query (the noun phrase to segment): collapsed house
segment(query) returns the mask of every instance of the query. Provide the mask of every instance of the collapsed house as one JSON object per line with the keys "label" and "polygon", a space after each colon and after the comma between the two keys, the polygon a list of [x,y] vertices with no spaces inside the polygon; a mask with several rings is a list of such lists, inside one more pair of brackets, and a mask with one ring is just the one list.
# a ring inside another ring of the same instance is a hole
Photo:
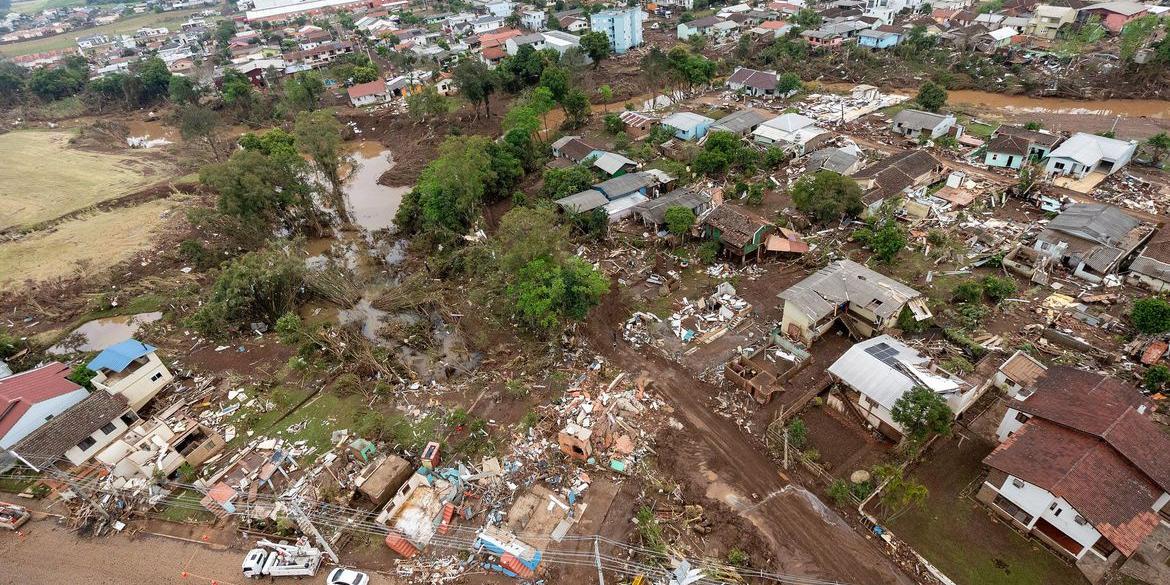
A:
{"label": "collapsed house", "polygon": [[962,134],[963,127],[956,124],[956,118],[952,115],[947,115],[911,109],[906,109],[895,114],[891,121],[891,131],[896,134],[916,139],[921,138],[935,139],[948,134],[953,135],[957,140]]}
{"label": "collapsed house", "polygon": [[844,388],[848,404],[869,424],[890,439],[899,440],[905,431],[893,418],[892,412],[898,400],[915,387],[924,387],[944,398],[949,408],[956,418],[974,403],[987,386],[973,386],[954,375],[939,368],[930,357],[925,356],[889,335],[883,335],[857,343],[827,369],[831,377]]}
{"label": "collapsed house", "polygon": [[946,169],[945,165],[925,150],[907,150],[875,162],[855,173],[853,177],[864,191],[863,196],[867,215],[876,212],[886,200],[899,196],[914,197],[925,194],[929,186],[938,181]]}
{"label": "collapsed house", "polygon": [[921,293],[899,282],[850,260],[838,260],[776,295],[784,302],[781,329],[786,336],[809,345],[826,332],[837,322],[841,322],[854,337],[864,339],[884,331],[895,324],[903,310],[909,310],[914,320],[923,321],[932,316]]}
{"label": "collapsed house", "polygon": [[755,253],[757,260],[763,255],[766,236],[774,229],[772,223],[737,205],[724,204],[717,207],[703,219],[703,223],[707,237],[720,243],[723,251],[730,255],[738,256],[741,263],[745,262],[749,254]]}
{"label": "collapsed house", "polygon": [[1150,403],[1132,386],[1117,379],[1064,366],[1053,366],[1011,402],[996,432],[1001,443],[983,462],[990,470],[976,497],[1022,532],[1027,532],[1070,560],[1093,581],[1129,558],[1140,563],[1153,583],[1170,580],[1170,569],[1163,562],[1159,568],[1143,559],[1165,556],[1162,545],[1170,535],[1170,462],[1163,455],[1170,451],[1170,439],[1150,418]]}
{"label": "collapsed house", "polygon": [[1153,227],[1140,222],[1120,209],[1111,205],[1078,203],[1067,208],[1058,216],[1049,222],[1044,230],[1036,238],[1033,248],[1070,268],[1076,276],[1092,282],[1100,282],[1107,277],[1116,273],[1153,232]]}
{"label": "collapsed house", "polygon": [[1163,292],[1170,289],[1170,229],[1162,226],[1151,238],[1146,246],[1130,266],[1129,278],[1133,282],[1143,286],[1155,292]]}
{"label": "collapsed house", "polygon": [[110,467],[112,476],[126,480],[149,480],[156,477],[173,477],[185,464],[193,468],[199,466],[224,449],[226,444],[223,437],[210,428],[188,417],[169,412],[147,421],[141,421],[133,426],[94,457],[98,461]]}
{"label": "collapsed house", "polygon": [[122,395],[126,398],[131,409],[138,411],[175,378],[157,355],[155,347],[137,340],[130,339],[105,349],[87,364],[87,368],[97,373],[91,380],[95,389]]}

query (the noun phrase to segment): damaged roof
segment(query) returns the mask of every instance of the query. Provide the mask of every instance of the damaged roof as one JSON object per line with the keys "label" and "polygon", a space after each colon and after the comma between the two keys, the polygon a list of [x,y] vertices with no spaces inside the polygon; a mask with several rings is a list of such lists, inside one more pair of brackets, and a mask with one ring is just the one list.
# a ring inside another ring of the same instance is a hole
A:
{"label": "damaged roof", "polygon": [[762,228],[772,224],[766,220],[738,206],[725,204],[718,207],[706,218],[705,223],[717,229],[720,233],[720,240],[732,246],[741,248],[753,241],[756,233]]}
{"label": "damaged roof", "polygon": [[10,448],[24,460],[39,468],[45,462],[58,457],[118,417],[128,409],[127,399],[122,395],[113,395],[104,391],[94,391],[79,402],[53,418]]}
{"label": "damaged roof", "polygon": [[1049,158],[1067,158],[1089,167],[1095,166],[1102,160],[1118,161],[1125,157],[1134,149],[1134,145],[1129,142],[1082,132],[1078,132],[1071,137],[1049,154]]}
{"label": "damaged roof", "polygon": [[[1053,231],[1065,234],[1102,245],[1115,246],[1121,245],[1131,231],[1140,225],[1140,222],[1115,206],[1095,203],[1078,203],[1070,206],[1047,224],[1045,232]],[[1040,238],[1044,239],[1043,233]]]}
{"label": "damaged roof", "polygon": [[754,109],[749,108],[734,112],[720,119],[708,129],[711,131],[724,131],[738,134],[742,134],[753,129],[769,119],[771,115]]}
{"label": "damaged roof", "polygon": [[808,170],[829,170],[846,176],[860,160],[858,156],[844,149],[831,147],[818,150],[809,154],[807,166]]}
{"label": "damaged roof", "polygon": [[728,83],[739,84],[761,90],[770,91],[775,89],[777,82],[777,74],[774,72],[763,71],[747,68],[738,68],[728,80]]}
{"label": "damaged roof", "polygon": [[672,207],[683,207],[694,210],[710,202],[712,197],[708,192],[692,187],[681,187],[659,197],[639,204],[635,210],[645,222],[657,225],[665,223],[666,210]]}
{"label": "damaged roof", "polygon": [[910,109],[906,109],[897,113],[892,120],[895,124],[899,124],[903,126],[919,130],[928,129],[934,129],[951,118],[949,116],[918,110]]}
{"label": "damaged roof", "polygon": [[1170,228],[1164,227],[1156,232],[1140,255],[1130,266],[1131,271],[1166,281],[1170,281]]}
{"label": "damaged roof", "polygon": [[921,177],[940,170],[943,166],[933,155],[924,150],[909,150],[891,156],[865,167],[853,176],[857,179],[872,179],[875,183],[866,194],[865,201],[871,202],[895,195],[914,185]]}
{"label": "damaged roof", "polygon": [[785,308],[790,304],[815,321],[832,314],[841,303],[850,303],[866,309],[883,318],[893,316],[907,301],[922,296],[919,292],[895,280],[850,260],[838,260],[776,295],[785,301]]}

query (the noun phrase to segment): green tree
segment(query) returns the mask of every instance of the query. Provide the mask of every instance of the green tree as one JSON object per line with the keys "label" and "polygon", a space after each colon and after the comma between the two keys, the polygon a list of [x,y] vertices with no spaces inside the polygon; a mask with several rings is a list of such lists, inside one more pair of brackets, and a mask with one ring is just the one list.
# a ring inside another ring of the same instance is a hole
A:
{"label": "green tree", "polygon": [[1170,303],[1159,297],[1147,297],[1134,302],[1130,314],[1130,320],[1137,331],[1147,334],[1157,334],[1170,332]]}
{"label": "green tree", "polygon": [[562,67],[548,67],[542,72],[539,83],[541,87],[547,88],[551,93],[553,99],[559,103],[563,103],[571,88],[568,71]]}
{"label": "green tree", "polygon": [[516,314],[519,320],[535,332],[547,334],[553,333],[566,320],[583,320],[591,308],[599,303],[602,296],[608,292],[609,282],[589,264],[577,257],[572,257],[560,265],[549,259],[542,258],[531,261],[520,270],[515,282],[507,288],[514,305]]}
{"label": "green tree", "polygon": [[316,110],[319,106],[321,100],[325,93],[325,87],[320,75],[312,71],[306,71],[287,78],[285,80],[282,87],[282,99],[288,112],[291,113]]}
{"label": "green tree", "polygon": [[924,110],[931,112],[938,112],[946,103],[948,95],[945,89],[941,86],[931,81],[928,81],[921,85],[915,100]]}
{"label": "green tree", "polygon": [[169,98],[171,102],[177,105],[192,105],[197,104],[199,98],[199,94],[191,79],[185,76],[179,75],[173,75],[169,81],[168,92]]}
{"label": "green tree", "polygon": [[940,395],[923,386],[916,386],[896,400],[891,411],[891,419],[901,426],[904,437],[908,438],[916,442],[920,441],[932,434],[949,434],[954,416],[946,402]]}
{"label": "green tree", "polygon": [[85,84],[86,78],[84,73],[65,67],[50,68],[42,67],[33,71],[27,82],[28,91],[43,101],[52,101],[79,93]]}
{"label": "green tree", "polygon": [[595,31],[586,33],[580,37],[580,46],[593,62],[593,68],[597,69],[602,61],[610,56],[612,50],[612,46],[607,36],[604,32]]}
{"label": "green tree", "polygon": [[866,226],[858,229],[853,236],[874,252],[875,257],[881,262],[888,264],[894,260],[899,252],[904,249],[907,241],[905,232],[896,220],[888,218],[869,222]]}
{"label": "green tree", "polygon": [[844,215],[851,216],[858,216],[864,209],[861,197],[861,190],[855,181],[848,177],[829,171],[822,170],[810,176],[806,175],[797,181],[792,188],[791,193],[797,209],[809,215],[817,222],[824,223],[838,219]]}
{"label": "green tree", "polygon": [[533,208],[523,207],[515,207],[502,217],[496,237],[500,251],[500,268],[507,274],[515,274],[522,268],[537,259],[547,259],[559,265],[564,259],[565,255],[563,248],[569,238],[568,231],[564,226],[557,225],[556,214],[551,207],[542,206]]}
{"label": "green tree", "polygon": [[1146,144],[1150,149],[1154,163],[1160,165],[1165,162],[1168,153],[1170,153],[1170,135],[1165,132],[1160,132],[1146,139]]}
{"label": "green tree", "polygon": [[595,174],[587,167],[580,164],[562,168],[549,168],[544,171],[543,178],[542,195],[554,200],[563,198],[588,189],[597,182]]}
{"label": "green tree", "polygon": [[902,468],[891,464],[884,464],[874,467],[873,476],[880,482],[884,484],[878,500],[878,505],[887,524],[911,510],[923,506],[929,493],[927,488],[915,479],[905,477]]}
{"label": "green tree", "polygon": [[810,8],[803,8],[798,11],[793,19],[796,25],[803,29],[814,29],[818,27],[822,24],[822,17],[818,12]]}
{"label": "green tree", "polygon": [[1166,384],[1170,381],[1170,368],[1162,364],[1155,364],[1146,369],[1143,376],[1143,384],[1146,389],[1152,392],[1158,392],[1165,388]]}
{"label": "green tree", "polygon": [[584,92],[578,89],[572,89],[566,94],[562,103],[565,113],[565,119],[563,125],[565,129],[574,129],[582,127],[588,123],[591,112],[591,107],[588,98]]}
{"label": "green tree", "polygon": [[138,77],[142,85],[143,98],[148,104],[168,96],[172,75],[164,61],[158,57],[150,57],[137,62],[130,68],[131,73]]}
{"label": "green tree", "polygon": [[994,303],[998,303],[1005,299],[1010,297],[1017,292],[1017,287],[1016,282],[1009,278],[999,277],[989,275],[984,278],[982,283],[984,292]]}
{"label": "green tree", "polygon": [[423,89],[408,96],[406,100],[408,114],[417,122],[425,122],[432,119],[443,119],[454,109],[454,105],[448,97],[441,95],[433,85],[427,85]]}
{"label": "green tree", "polygon": [[213,34],[215,38],[220,46],[226,46],[234,36],[236,31],[236,26],[234,21],[225,19],[217,22]]}
{"label": "green tree", "polygon": [[780,75],[777,79],[776,92],[781,95],[784,95],[790,92],[800,90],[803,85],[800,78],[794,73],[788,72]]}
{"label": "green tree", "polygon": [[299,151],[308,157],[316,171],[327,181],[331,188],[334,209],[343,222],[348,222],[348,215],[345,209],[340,171],[346,158],[342,148],[342,126],[331,111],[324,110],[300,112],[296,117],[294,127],[295,143]]}
{"label": "green tree", "polygon": [[205,303],[189,320],[188,324],[204,335],[222,338],[227,331],[239,328],[253,322],[275,323],[280,317],[294,308],[304,286],[304,263],[298,259],[291,257],[283,251],[251,252],[232,261],[218,276]]}
{"label": "green tree", "polygon": [[453,69],[453,79],[460,92],[473,106],[478,115],[478,105],[482,104],[486,115],[490,115],[490,95],[496,91],[496,79],[491,70],[487,65],[475,59],[464,59]]}
{"label": "green tree", "polygon": [[681,236],[688,234],[696,221],[696,215],[690,208],[681,206],[670,206],[665,212],[665,219],[668,231],[674,235]]}
{"label": "green tree", "polygon": [[604,121],[605,129],[610,134],[615,135],[625,130],[625,124],[617,113],[605,114]]}
{"label": "green tree", "polygon": [[253,149],[244,149],[236,152],[225,162],[205,167],[200,173],[201,182],[219,194],[218,209],[223,213],[251,222],[261,221],[266,222],[275,219],[288,217],[291,206],[309,207],[308,189],[299,176],[298,168],[290,165],[278,158]]}
{"label": "green tree", "polygon": [[488,145],[491,141],[482,136],[451,136],[440,146],[438,155],[423,171],[414,189],[403,198],[394,223],[406,234],[422,232],[439,233],[443,232],[464,233],[478,213],[483,202],[488,183],[495,180]]}
{"label": "green tree", "polygon": [[1146,15],[1128,22],[1123,28],[1119,35],[1119,58],[1124,64],[1132,61],[1138,50],[1142,49],[1159,26],[1159,17],[1152,15]]}

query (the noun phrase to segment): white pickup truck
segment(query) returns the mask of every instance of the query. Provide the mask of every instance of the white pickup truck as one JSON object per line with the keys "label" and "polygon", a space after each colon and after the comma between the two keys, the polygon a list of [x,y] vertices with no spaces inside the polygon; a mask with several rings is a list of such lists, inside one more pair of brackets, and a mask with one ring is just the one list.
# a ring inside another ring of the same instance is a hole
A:
{"label": "white pickup truck", "polygon": [[321,564],[323,555],[320,550],[303,544],[293,545],[260,540],[257,547],[248,552],[242,563],[242,572],[245,578],[259,578],[263,576],[314,576]]}

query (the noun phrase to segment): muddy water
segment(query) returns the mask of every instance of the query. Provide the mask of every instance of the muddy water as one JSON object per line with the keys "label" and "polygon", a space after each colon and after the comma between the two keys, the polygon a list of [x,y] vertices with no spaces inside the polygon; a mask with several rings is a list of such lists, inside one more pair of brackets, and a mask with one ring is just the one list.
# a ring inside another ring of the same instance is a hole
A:
{"label": "muddy water", "polygon": [[61,343],[49,348],[48,353],[56,355],[68,354],[77,351],[99,351],[133,337],[143,325],[157,321],[162,318],[162,312],[151,312],[134,315],[97,319],[87,322],[70,333]]}
{"label": "muddy water", "polygon": [[948,103],[954,105],[963,105],[981,108],[1006,110],[1018,113],[1054,113],[1138,117],[1145,117],[1159,119],[1170,119],[1170,101],[1131,99],[1081,100],[1058,98],[1035,98],[1026,96],[1008,95],[971,90],[948,91]]}
{"label": "muddy water", "polygon": [[337,315],[339,323],[343,325],[354,324],[359,324],[363,335],[368,339],[375,342],[380,342],[379,332],[383,326],[383,319],[387,313],[373,307],[370,298],[361,298],[353,308],[338,310]]}
{"label": "muddy water", "polygon": [[409,191],[411,187],[389,187],[379,184],[378,180],[384,172],[392,168],[394,164],[390,151],[386,150],[371,153],[367,147],[360,147],[353,155],[354,169],[346,179],[344,189],[345,197],[349,213],[353,223],[369,233],[392,228],[395,215],[404,195]]}

